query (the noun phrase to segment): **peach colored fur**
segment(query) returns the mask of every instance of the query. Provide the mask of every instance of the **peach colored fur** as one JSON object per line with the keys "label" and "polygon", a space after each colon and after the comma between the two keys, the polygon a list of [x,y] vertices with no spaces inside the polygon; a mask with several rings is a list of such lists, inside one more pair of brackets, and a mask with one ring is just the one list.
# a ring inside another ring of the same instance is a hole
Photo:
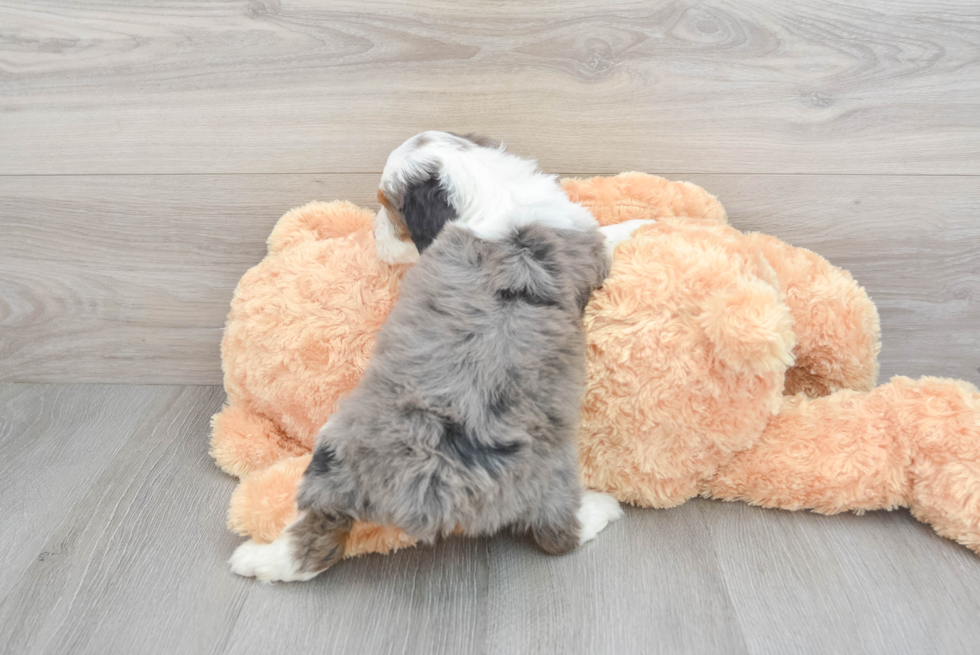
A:
{"label": "peach colored fur", "polygon": [[[876,307],[849,274],[815,254],[762,234],[744,234],[729,226],[722,204],[699,187],[636,172],[562,183],[569,196],[589,208],[603,226],[639,217],[657,219],[619,247],[611,276],[586,311],[589,377],[580,436],[580,460],[584,483],[642,507],[672,507],[698,495],[786,509],[811,509],[824,513],[906,507],[940,534],[980,550],[980,393],[968,383],[950,380],[897,378],[876,388],[879,331]],[[380,264],[375,255],[370,212],[345,202],[312,203],[285,214],[269,237],[269,255],[242,278],[234,297],[221,350],[229,404],[213,418],[212,453],[220,467],[241,479],[229,509],[229,528],[263,542],[274,539],[295,514],[295,484],[306,467],[315,434],[333,410],[337,399],[356,385],[369,358],[375,335],[395,300],[403,268]],[[344,555],[386,552],[414,543],[397,528],[356,523]]]}

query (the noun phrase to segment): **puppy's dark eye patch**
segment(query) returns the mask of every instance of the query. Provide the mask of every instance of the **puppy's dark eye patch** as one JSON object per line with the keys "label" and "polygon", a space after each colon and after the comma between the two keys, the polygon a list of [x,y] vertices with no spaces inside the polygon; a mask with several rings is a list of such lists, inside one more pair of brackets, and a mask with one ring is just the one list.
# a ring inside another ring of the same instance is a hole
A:
{"label": "puppy's dark eye patch", "polygon": [[413,241],[420,253],[431,244],[447,222],[458,219],[458,215],[454,207],[450,204],[446,190],[440,185],[438,179],[433,175],[426,180],[412,184],[406,190],[401,213]]}

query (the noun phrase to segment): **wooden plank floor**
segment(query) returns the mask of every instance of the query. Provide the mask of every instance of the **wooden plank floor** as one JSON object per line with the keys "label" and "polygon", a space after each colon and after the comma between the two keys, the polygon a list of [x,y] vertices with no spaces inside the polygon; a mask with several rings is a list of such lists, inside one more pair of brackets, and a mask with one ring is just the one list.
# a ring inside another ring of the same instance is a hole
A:
{"label": "wooden plank floor", "polygon": [[436,546],[347,561],[308,584],[265,585],[231,575],[224,563],[239,540],[225,530],[223,512],[234,481],[215,468],[206,450],[207,421],[224,399],[220,387],[0,384],[0,554],[0,653],[342,653],[485,654],[562,653],[872,653],[975,652],[980,640],[980,567],[970,551],[938,537],[904,511],[829,517],[698,500],[671,510],[633,510],[581,550],[560,558],[545,557],[526,540],[506,535],[482,540],[450,540]]}
{"label": "wooden plank floor", "polygon": [[234,284],[264,254],[264,240],[280,214],[309,200],[343,198],[374,208],[374,190],[388,150],[416,131],[433,128],[489,133],[553,172],[583,176],[637,169],[697,183],[719,196],[736,228],[771,233],[849,269],[878,304],[883,325],[882,376],[938,374],[980,382],[980,4],[973,0],[606,0],[501,1],[451,0],[139,0],[0,0],[0,383],[0,414],[0,653],[638,653],[980,653],[980,560],[901,512],[825,517],[697,500],[670,511],[632,510],[593,544],[564,558],[545,558],[521,539],[453,540],[432,548],[350,561],[307,585],[264,586],[230,576],[224,563],[238,541],[223,526],[232,481],[215,468],[206,451],[207,421],[224,397],[220,382],[218,343]]}

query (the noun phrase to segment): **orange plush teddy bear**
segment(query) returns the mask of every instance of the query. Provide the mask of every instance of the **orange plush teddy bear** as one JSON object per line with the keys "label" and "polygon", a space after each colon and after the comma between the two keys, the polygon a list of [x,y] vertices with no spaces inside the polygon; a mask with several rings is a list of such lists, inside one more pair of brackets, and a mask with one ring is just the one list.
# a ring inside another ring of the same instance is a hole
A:
{"label": "orange plush teddy bear", "polygon": [[[963,381],[897,378],[875,389],[879,332],[877,309],[850,275],[815,254],[761,234],[743,234],[729,226],[721,204],[699,187],[636,172],[613,177],[563,181],[568,196],[589,208],[603,226],[635,218],[656,219],[618,247],[611,275],[587,307],[588,383],[579,438],[583,483],[639,506],[669,508],[697,495],[787,509],[807,508],[824,513],[906,507],[940,534],[980,551],[980,391]],[[269,255],[242,278],[234,297],[221,349],[229,404],[213,419],[212,454],[223,469],[241,480],[230,505],[229,528],[258,541],[272,541],[293,518],[295,485],[308,464],[314,437],[341,397],[356,385],[368,361],[375,336],[395,300],[404,267],[382,264],[375,255],[371,212],[345,202],[312,203],[283,215],[268,240]],[[388,551],[415,543],[398,528],[361,523],[354,526],[344,554]]]}

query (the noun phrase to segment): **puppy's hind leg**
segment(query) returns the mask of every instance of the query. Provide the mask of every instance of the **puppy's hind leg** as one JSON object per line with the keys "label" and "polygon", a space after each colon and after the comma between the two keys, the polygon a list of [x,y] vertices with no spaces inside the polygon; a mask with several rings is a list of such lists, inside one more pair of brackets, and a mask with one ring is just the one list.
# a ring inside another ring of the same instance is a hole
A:
{"label": "puppy's hind leg", "polygon": [[530,531],[533,538],[540,548],[550,555],[559,555],[567,553],[577,547],[580,543],[581,527],[573,504],[566,507],[556,507],[552,506],[544,508],[534,516],[530,523]]}
{"label": "puppy's hind leg", "polygon": [[238,547],[229,562],[234,573],[268,582],[277,581],[308,581],[341,559],[352,524],[351,518],[338,513],[309,509],[302,512],[298,520],[289,526],[277,540],[268,544],[260,544],[250,540]]}
{"label": "puppy's hind leg", "polygon": [[536,506],[532,508],[526,522],[532,537],[541,549],[552,555],[564,554],[576,548],[580,543],[581,527],[578,514],[580,506],[581,491],[574,466],[574,459],[570,459],[569,470],[555,477],[549,485],[546,493]]}
{"label": "puppy's hind leg", "polygon": [[[264,581],[304,581],[312,578],[341,559],[353,521],[349,514],[338,509],[348,506],[338,502],[345,492],[353,492],[355,488],[331,444],[321,441],[316,448],[298,489],[297,504],[301,511],[298,519],[284,530],[280,537],[270,544],[261,544],[251,541],[240,545],[229,561],[233,572],[246,577],[255,577]],[[330,429],[334,419],[330,419],[322,428],[318,440],[325,439],[324,433]]]}
{"label": "puppy's hind leg", "polygon": [[578,545],[582,544],[593,539],[610,523],[623,517],[624,513],[617,500],[612,496],[606,493],[587,490],[582,493],[581,503],[577,515],[581,528]]}

